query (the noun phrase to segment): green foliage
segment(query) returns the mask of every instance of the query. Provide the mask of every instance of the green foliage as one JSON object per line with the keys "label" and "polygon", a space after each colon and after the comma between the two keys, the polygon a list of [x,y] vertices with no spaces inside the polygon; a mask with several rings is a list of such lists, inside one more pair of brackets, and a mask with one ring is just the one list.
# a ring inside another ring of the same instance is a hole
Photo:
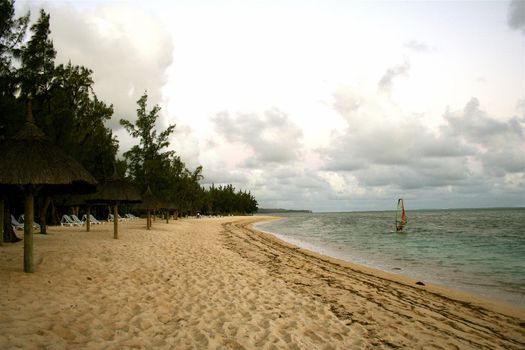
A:
{"label": "green foliage", "polygon": [[114,107],[108,106],[95,95],[93,88],[92,71],[84,67],[74,66],[70,62],[66,65],[60,65],[56,68],[49,95],[48,104],[51,113],[46,113],[45,109],[42,110],[41,124],[46,133],[60,146],[68,150],[70,154],[85,166],[97,179],[101,180],[112,175],[113,166],[118,148],[118,142],[110,129],[105,127],[104,123],[112,117]]}
{"label": "green foliage", "polygon": [[139,143],[123,154],[129,165],[128,171],[131,178],[143,191],[149,186],[154,194],[166,201],[175,204],[181,213],[193,213],[197,212],[223,214],[236,214],[254,213],[257,208],[257,203],[251,194],[241,191],[236,193],[232,185],[217,189],[213,187],[208,191],[201,187],[199,183],[203,178],[201,165],[191,172],[177,154],[173,151],[164,150],[169,146],[168,138],[173,132],[176,125],[169,125],[167,129],[158,133],[155,126],[159,115],[160,108],[156,106],[148,113],[146,109],[147,99],[146,93],[138,100],[137,119],[135,123],[122,119],[120,122],[132,137],[137,138]]}
{"label": "green foliage", "polygon": [[17,71],[13,66],[13,62],[20,48],[28,26],[29,14],[19,18],[15,18],[14,13],[14,1],[10,0],[0,0],[0,112],[0,139],[1,139],[19,129],[21,124],[17,122],[24,117],[19,104],[15,97],[18,87],[18,76]]}
{"label": "green foliage", "polygon": [[153,192],[157,192],[161,189],[163,181],[166,181],[164,173],[169,165],[169,159],[175,153],[172,151],[162,151],[169,146],[168,136],[174,131],[175,125],[169,125],[167,129],[158,134],[155,125],[159,115],[160,107],[156,105],[151,111],[147,112],[147,93],[145,93],[137,102],[138,106],[137,111],[137,119],[135,123],[124,119],[120,119],[120,124],[125,128],[132,137],[139,139],[139,143],[123,154],[130,165],[128,170],[131,177],[139,187],[140,186],[144,191],[149,184]]}
{"label": "green foliage", "polygon": [[[6,60],[5,67],[9,67],[3,76],[10,83],[1,85],[0,104],[2,111],[0,118],[0,135],[10,135],[21,127],[26,115],[26,96],[31,95],[33,99],[33,113],[36,123],[52,141],[77,160],[100,181],[112,174],[118,143],[111,130],[103,125],[113,115],[113,108],[98,99],[93,90],[92,70],[71,64],[55,66],[56,51],[50,38],[49,21],[51,17],[42,10],[38,19],[31,27],[29,40],[22,46],[19,40],[26,34],[28,16],[17,19],[5,17],[0,27],[4,36],[0,38],[0,43],[9,43],[9,49],[4,44],[1,58]],[[20,67],[16,70],[11,62],[20,57]],[[0,6],[9,9],[4,0]],[[16,91],[20,92],[17,97]]]}
{"label": "green foliage", "polygon": [[[197,212],[213,214],[236,214],[255,213],[258,203],[249,192],[238,191],[231,185],[206,190],[200,185],[203,170],[201,166],[191,171],[174,151],[168,149],[170,136],[174,131],[175,125],[170,125],[160,133],[156,124],[159,117],[160,107],[156,105],[151,110],[147,110],[147,92],[137,102],[137,118],[135,122],[122,119],[120,123],[138,143],[124,154],[125,160],[117,160],[118,142],[110,129],[104,126],[113,114],[113,106],[103,102],[94,94],[92,70],[71,63],[55,65],[56,51],[50,38],[50,15],[41,10],[37,19],[28,32],[29,14],[19,18],[14,18],[14,0],[0,0],[0,139],[10,136],[22,126],[26,115],[26,101],[28,96],[32,96],[33,114],[36,123],[53,142],[77,160],[101,182],[110,177],[115,170],[121,177],[126,176],[144,190],[149,185],[156,196],[176,206],[181,214],[193,214]],[[30,38],[25,43],[23,38]]]}
{"label": "green foliage", "polygon": [[209,194],[210,208],[207,209],[215,214],[236,214],[255,213],[257,210],[257,202],[250,192],[236,191],[234,187],[230,183],[230,185],[216,187],[212,185],[209,190]]}
{"label": "green foliage", "polygon": [[47,95],[54,73],[54,60],[56,56],[56,51],[50,38],[49,20],[50,16],[41,9],[39,18],[36,23],[31,26],[32,35],[27,44],[22,47],[20,54],[22,65],[19,71],[20,85],[23,96],[32,95],[30,96]]}

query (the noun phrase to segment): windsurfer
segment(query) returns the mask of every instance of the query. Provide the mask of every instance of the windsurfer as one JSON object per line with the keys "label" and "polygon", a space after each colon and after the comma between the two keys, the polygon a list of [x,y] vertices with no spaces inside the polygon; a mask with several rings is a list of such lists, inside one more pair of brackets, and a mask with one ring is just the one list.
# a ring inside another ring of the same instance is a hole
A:
{"label": "windsurfer", "polygon": [[403,199],[399,198],[398,201],[397,209],[396,214],[396,232],[401,232],[406,225],[407,221],[407,219],[404,207]]}

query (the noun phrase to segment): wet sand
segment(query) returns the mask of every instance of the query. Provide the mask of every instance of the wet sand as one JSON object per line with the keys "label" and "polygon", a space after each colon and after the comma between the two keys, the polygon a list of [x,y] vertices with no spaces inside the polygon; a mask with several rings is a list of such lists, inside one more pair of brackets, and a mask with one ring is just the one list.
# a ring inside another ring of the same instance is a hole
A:
{"label": "wet sand", "polygon": [[112,225],[96,225],[89,234],[82,228],[50,227],[46,236],[35,234],[35,251],[36,273],[22,273],[23,242],[0,247],[0,349],[153,349],[355,349],[366,348],[525,349],[525,318],[523,310],[509,308],[431,285],[419,286],[411,280],[320,256],[285,243],[272,236],[252,230],[249,225],[263,217],[229,217],[218,219],[185,219],[167,223],[156,220],[151,231],[145,230],[145,220],[120,223],[120,239],[113,240]]}

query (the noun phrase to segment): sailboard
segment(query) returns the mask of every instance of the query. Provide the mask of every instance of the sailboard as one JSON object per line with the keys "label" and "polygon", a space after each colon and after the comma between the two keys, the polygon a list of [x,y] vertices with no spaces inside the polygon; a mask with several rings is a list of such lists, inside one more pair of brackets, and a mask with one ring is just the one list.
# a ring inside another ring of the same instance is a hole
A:
{"label": "sailboard", "polygon": [[401,232],[404,228],[408,222],[407,217],[404,206],[404,202],[402,198],[398,199],[396,214],[396,232]]}

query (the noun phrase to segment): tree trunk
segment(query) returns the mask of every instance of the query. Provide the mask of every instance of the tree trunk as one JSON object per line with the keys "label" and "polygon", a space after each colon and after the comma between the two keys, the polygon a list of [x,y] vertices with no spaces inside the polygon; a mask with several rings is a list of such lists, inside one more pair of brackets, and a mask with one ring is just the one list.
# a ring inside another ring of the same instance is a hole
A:
{"label": "tree trunk", "polygon": [[3,226],[4,234],[4,242],[13,243],[21,241],[21,239],[17,237],[14,229],[12,225],[11,224],[11,215],[8,203],[7,201],[4,201],[4,222]]}
{"label": "tree trunk", "polygon": [[4,245],[3,244],[4,238],[4,199],[2,198],[0,198],[0,246]]}
{"label": "tree trunk", "polygon": [[58,214],[55,206],[53,201],[51,201],[51,223],[52,225],[56,225],[60,223],[60,219],[62,219],[58,217]]}
{"label": "tree trunk", "polygon": [[33,231],[34,209],[34,196],[33,192],[31,188],[27,188],[25,196],[24,225],[24,272],[29,273],[34,272],[33,249]]}
{"label": "tree trunk", "polygon": [[46,195],[44,202],[44,203],[40,208],[40,222],[41,228],[40,233],[43,234],[47,234],[47,212],[48,208],[51,203],[51,197],[47,196]]}

